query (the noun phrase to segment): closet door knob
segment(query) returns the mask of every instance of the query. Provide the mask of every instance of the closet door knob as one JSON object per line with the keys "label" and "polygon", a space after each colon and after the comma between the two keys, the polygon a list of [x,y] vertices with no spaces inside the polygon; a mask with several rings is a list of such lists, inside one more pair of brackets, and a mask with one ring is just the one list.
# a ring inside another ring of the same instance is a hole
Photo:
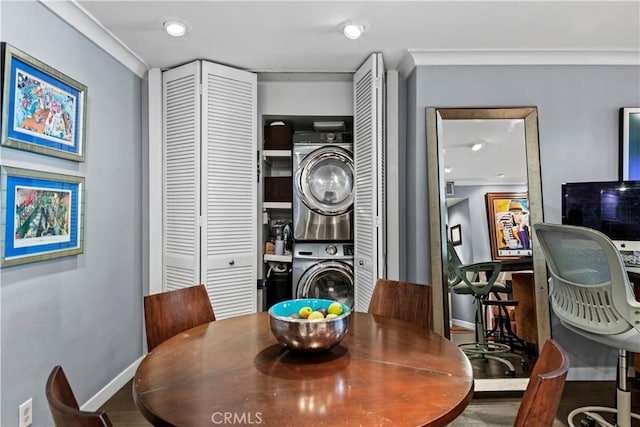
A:
{"label": "closet door knob", "polygon": [[233,259],[229,261],[229,265],[232,266],[236,263],[235,262]]}

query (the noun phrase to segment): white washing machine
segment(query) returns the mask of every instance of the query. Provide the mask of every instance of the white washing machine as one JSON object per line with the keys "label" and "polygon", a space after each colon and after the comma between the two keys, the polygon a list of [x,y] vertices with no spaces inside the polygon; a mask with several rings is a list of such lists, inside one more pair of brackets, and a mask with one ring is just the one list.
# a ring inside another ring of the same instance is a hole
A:
{"label": "white washing machine", "polygon": [[292,272],[292,295],[296,298],[323,298],[342,302],[353,309],[354,299],[353,244],[344,242],[326,243],[296,242],[294,249]]}
{"label": "white washing machine", "polygon": [[294,219],[293,232],[295,241],[328,241],[333,242],[353,240],[353,215],[354,183],[353,146],[350,133],[312,132],[299,132],[293,135],[293,215]]}

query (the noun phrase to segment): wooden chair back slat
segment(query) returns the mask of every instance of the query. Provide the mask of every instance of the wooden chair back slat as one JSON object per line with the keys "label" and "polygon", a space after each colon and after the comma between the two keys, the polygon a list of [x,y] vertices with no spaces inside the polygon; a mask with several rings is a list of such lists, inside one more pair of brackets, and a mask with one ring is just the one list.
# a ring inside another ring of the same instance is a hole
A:
{"label": "wooden chair back slat", "polygon": [[391,317],[410,322],[418,325],[428,330],[432,330],[432,293],[431,286],[427,285],[383,279],[378,279],[368,308],[369,313]]}
{"label": "wooden chair back slat", "polygon": [[201,284],[193,286],[151,295],[144,296],[144,308],[145,324],[148,352],[152,351],[156,346],[168,339],[186,330],[215,320],[214,312],[205,286]]}
{"label": "wooden chair back slat", "polygon": [[65,374],[61,366],[55,366],[50,374],[46,384],[45,391],[46,396],[53,419],[56,427],[113,427],[106,413],[101,411],[97,412],[81,411]]}
{"label": "wooden chair back slat", "polygon": [[542,427],[552,427],[560,402],[569,367],[568,354],[552,339],[546,341],[531,373],[529,382],[524,394],[513,427],[537,426]]}

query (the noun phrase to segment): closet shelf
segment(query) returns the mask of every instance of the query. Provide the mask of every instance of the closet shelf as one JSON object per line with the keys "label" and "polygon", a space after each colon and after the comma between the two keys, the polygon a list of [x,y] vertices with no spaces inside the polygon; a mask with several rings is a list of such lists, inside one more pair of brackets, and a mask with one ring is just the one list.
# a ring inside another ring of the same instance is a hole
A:
{"label": "closet shelf", "polygon": [[265,262],[269,261],[284,262],[292,262],[292,255],[280,255],[268,254],[264,254],[264,260]]}
{"label": "closet shelf", "polygon": [[290,202],[264,202],[263,205],[263,209],[291,209],[292,207],[292,203]]}

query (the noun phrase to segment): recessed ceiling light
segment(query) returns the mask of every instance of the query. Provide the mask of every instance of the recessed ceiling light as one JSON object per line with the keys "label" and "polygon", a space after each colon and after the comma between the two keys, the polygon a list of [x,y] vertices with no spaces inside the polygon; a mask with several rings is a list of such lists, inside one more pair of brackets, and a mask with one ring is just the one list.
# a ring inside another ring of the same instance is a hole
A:
{"label": "recessed ceiling light", "polygon": [[505,176],[505,174],[503,173],[498,173],[497,176],[499,178],[504,178]]}
{"label": "recessed ceiling light", "polygon": [[476,151],[480,150],[483,146],[483,144],[481,143],[474,143],[469,146],[469,147],[472,151]]}
{"label": "recessed ceiling light", "polygon": [[452,172],[452,168],[450,166],[446,166],[444,170],[446,174],[447,173],[451,173]]}
{"label": "recessed ceiling light", "polygon": [[364,32],[364,25],[354,22],[347,22],[342,24],[342,29],[345,36],[350,39],[354,40],[359,38]]}
{"label": "recessed ceiling light", "polygon": [[163,25],[168,34],[172,36],[177,37],[183,36],[186,32],[186,25],[180,22],[176,21],[166,21]]}

